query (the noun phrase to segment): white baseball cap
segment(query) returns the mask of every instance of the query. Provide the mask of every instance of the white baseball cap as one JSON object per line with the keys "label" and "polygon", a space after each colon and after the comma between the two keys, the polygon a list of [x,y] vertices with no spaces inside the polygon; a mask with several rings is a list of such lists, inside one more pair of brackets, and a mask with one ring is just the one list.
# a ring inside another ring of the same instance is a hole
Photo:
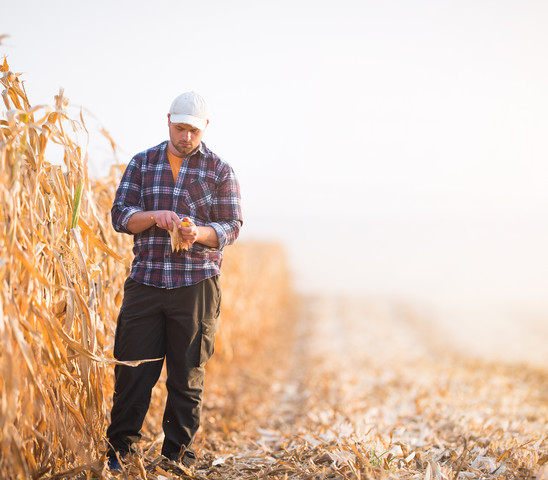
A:
{"label": "white baseball cap", "polygon": [[205,100],[198,93],[191,91],[183,93],[174,99],[169,110],[170,120],[173,123],[181,123],[190,125],[201,130],[205,128],[208,122],[208,109]]}

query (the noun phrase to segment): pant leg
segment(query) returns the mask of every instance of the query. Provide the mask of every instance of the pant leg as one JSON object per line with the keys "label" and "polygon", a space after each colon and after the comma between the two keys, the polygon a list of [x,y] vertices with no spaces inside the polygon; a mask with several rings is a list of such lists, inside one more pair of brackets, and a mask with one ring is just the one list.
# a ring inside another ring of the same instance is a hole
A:
{"label": "pant leg", "polygon": [[205,364],[213,353],[214,341],[220,309],[221,294],[218,277],[213,277],[198,284],[170,291],[169,308],[166,312],[166,331],[167,399],[163,422],[165,438],[161,453],[173,459],[192,444],[200,423],[205,371]]}
{"label": "pant leg", "polygon": [[[124,361],[165,357],[165,320],[162,311],[162,290],[138,283],[128,278],[124,287],[124,297],[117,324],[114,351],[115,358]],[[132,442],[139,438],[142,425],[150,404],[151,392],[160,375],[164,360],[144,363],[136,367],[115,365],[115,388],[111,413],[111,422],[106,433],[111,446],[109,451],[128,452]]]}

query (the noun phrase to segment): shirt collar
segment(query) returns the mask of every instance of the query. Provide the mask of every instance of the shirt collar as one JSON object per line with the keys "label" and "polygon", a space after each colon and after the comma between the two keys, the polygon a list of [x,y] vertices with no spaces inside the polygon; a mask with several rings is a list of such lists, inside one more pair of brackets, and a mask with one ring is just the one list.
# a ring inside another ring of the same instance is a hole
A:
{"label": "shirt collar", "polygon": [[193,155],[197,152],[199,152],[203,155],[205,155],[205,146],[202,140],[199,145],[195,151],[191,154]]}

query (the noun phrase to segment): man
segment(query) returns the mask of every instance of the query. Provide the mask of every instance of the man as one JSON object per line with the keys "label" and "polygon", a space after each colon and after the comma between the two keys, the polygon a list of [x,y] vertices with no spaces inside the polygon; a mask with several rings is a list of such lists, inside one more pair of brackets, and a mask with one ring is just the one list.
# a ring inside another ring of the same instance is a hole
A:
{"label": "man", "polygon": [[[191,446],[199,426],[205,370],[204,365],[213,353],[221,296],[219,278],[223,248],[237,239],[242,222],[239,186],[232,168],[206,147],[201,138],[209,122],[207,106],[203,98],[194,92],[186,92],[174,99],[168,114],[169,140],[136,155],[128,165],[118,187],[112,209],[112,222],[116,231],[134,235],[132,270],[124,285],[124,297],[117,323],[114,351],[115,358],[121,361],[160,359],[134,367],[119,365],[115,366],[115,388],[110,426],[107,431],[109,446],[109,466],[113,469],[121,469],[118,461],[129,452],[132,443],[140,438],[139,432],[150,404],[151,392],[160,375],[165,357],[167,372],[167,399],[163,419],[164,440],[161,453],[170,460],[190,467],[196,460]],[[178,243],[189,246],[188,250],[172,249],[170,231],[175,234]]]}

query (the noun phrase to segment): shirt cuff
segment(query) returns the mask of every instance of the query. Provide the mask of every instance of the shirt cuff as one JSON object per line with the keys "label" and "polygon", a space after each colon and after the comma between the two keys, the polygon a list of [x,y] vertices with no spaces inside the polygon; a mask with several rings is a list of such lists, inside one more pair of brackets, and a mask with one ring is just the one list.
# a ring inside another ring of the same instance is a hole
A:
{"label": "shirt cuff", "polygon": [[224,248],[227,244],[228,239],[225,231],[221,225],[221,224],[217,223],[213,222],[215,223],[210,223],[209,226],[213,227],[217,234],[219,245],[218,249],[220,249]]}
{"label": "shirt cuff", "polygon": [[138,212],[143,211],[143,209],[139,207],[134,206],[132,207],[128,207],[121,218],[120,223],[123,229],[130,233],[128,229],[127,230],[127,225],[131,216],[135,213]]}

